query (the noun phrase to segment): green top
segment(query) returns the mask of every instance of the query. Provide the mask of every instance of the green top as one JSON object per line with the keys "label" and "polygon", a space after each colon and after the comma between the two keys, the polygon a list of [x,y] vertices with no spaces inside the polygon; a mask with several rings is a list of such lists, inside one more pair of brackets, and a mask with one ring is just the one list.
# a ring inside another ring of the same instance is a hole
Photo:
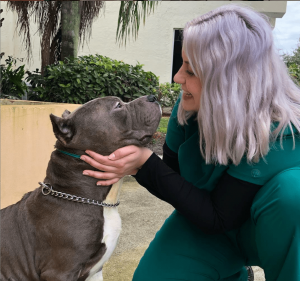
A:
{"label": "green top", "polygon": [[225,171],[233,177],[256,184],[263,185],[274,176],[283,170],[300,165],[300,139],[297,135],[297,132],[294,128],[295,136],[295,148],[293,151],[293,139],[289,127],[285,130],[282,142],[284,150],[280,149],[280,137],[272,144],[270,151],[265,157],[266,162],[262,159],[257,163],[249,165],[245,157],[241,161],[239,165],[229,164],[229,166],[209,164],[205,164],[205,160],[200,153],[199,142],[198,124],[194,117],[189,118],[188,125],[181,126],[178,122],[177,117],[178,106],[180,101],[179,97],[170,117],[166,138],[166,142],[169,148],[178,154],[179,163],[181,174],[185,179],[199,188],[203,188],[211,191],[216,185],[219,179]]}
{"label": "green top", "polygon": [[236,178],[256,184],[263,185],[280,172],[286,169],[298,166],[300,167],[300,139],[296,129],[293,129],[295,138],[295,148],[293,151],[293,139],[292,135],[291,130],[287,127],[284,132],[284,136],[282,140],[283,149],[281,148],[280,143],[280,135],[274,143],[270,144],[270,148],[269,153],[265,156],[265,160],[260,158],[260,161],[251,165],[247,164],[247,160],[244,157],[238,166],[231,164],[228,168],[227,173]]}

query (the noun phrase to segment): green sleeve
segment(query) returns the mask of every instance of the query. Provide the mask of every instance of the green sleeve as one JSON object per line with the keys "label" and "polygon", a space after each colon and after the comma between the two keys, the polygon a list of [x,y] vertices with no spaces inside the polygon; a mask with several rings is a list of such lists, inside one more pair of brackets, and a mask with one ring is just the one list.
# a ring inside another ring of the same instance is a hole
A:
{"label": "green sleeve", "polygon": [[296,137],[296,142],[295,149],[293,149],[293,140],[291,135],[286,135],[283,140],[283,150],[280,146],[280,140],[278,139],[275,143],[271,144],[270,152],[265,156],[265,160],[261,158],[258,163],[248,164],[245,157],[244,157],[238,166],[231,164],[227,170],[228,174],[236,178],[252,183],[262,185],[266,184],[270,179],[280,172],[287,169],[295,167],[300,167],[300,141],[299,137]]}

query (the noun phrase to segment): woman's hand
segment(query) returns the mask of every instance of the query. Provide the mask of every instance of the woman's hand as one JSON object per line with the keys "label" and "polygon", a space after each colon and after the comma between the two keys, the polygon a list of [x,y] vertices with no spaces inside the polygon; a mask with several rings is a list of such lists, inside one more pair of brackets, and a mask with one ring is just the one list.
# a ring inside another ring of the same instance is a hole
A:
{"label": "woman's hand", "polygon": [[92,151],[87,150],[86,152],[90,157],[85,155],[81,156],[81,159],[92,166],[101,171],[84,170],[83,175],[91,176],[97,179],[101,179],[101,181],[97,182],[97,185],[109,185],[113,184],[117,182],[126,175],[135,175],[140,167],[146,162],[153,152],[149,149],[144,147],[139,147],[131,145],[121,148],[117,150],[109,156],[103,156]]}

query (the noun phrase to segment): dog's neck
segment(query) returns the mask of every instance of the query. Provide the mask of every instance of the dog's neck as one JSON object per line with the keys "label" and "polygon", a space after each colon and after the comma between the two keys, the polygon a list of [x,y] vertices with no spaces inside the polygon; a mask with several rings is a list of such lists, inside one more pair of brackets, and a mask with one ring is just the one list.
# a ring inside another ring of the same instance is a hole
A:
{"label": "dog's neck", "polygon": [[[68,153],[80,156],[83,155],[87,155],[84,150],[77,149],[73,148],[69,148],[63,145],[58,141],[57,141],[54,147],[59,151],[63,151]],[[76,156],[75,158],[77,158]]]}
{"label": "dog's neck", "polygon": [[80,159],[65,154],[59,151],[60,150],[64,151],[68,153],[79,155],[83,155],[86,153],[81,150],[66,148],[61,145],[60,146],[57,142],[56,146],[57,150],[53,151],[49,162],[44,182],[48,183],[52,186],[54,190],[90,199],[98,200],[103,201],[106,197],[112,186],[97,186],[96,184],[99,180],[92,177],[82,175],[84,170],[97,170],[91,166]]}

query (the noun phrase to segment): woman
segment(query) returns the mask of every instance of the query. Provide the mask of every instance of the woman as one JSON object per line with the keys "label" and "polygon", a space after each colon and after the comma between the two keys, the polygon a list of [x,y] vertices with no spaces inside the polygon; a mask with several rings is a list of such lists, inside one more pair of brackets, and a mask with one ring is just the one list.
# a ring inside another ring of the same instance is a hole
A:
{"label": "woman", "polygon": [[183,35],[182,66],[173,80],[181,84],[183,92],[176,104],[170,118],[162,160],[148,149],[132,146],[121,148],[107,158],[87,150],[91,158],[83,157],[85,161],[103,172],[83,171],[90,176],[100,179],[99,184],[113,184],[125,175],[135,175],[138,182],[159,198],[173,205],[176,209],[166,221],[149,246],[134,275],[133,281],[162,280],[216,280],[247,281],[246,265],[258,265],[264,269],[267,281],[300,281],[300,275],[300,120],[300,90],[291,79],[273,44],[272,29],[264,16],[250,9],[227,4],[187,23]]}

